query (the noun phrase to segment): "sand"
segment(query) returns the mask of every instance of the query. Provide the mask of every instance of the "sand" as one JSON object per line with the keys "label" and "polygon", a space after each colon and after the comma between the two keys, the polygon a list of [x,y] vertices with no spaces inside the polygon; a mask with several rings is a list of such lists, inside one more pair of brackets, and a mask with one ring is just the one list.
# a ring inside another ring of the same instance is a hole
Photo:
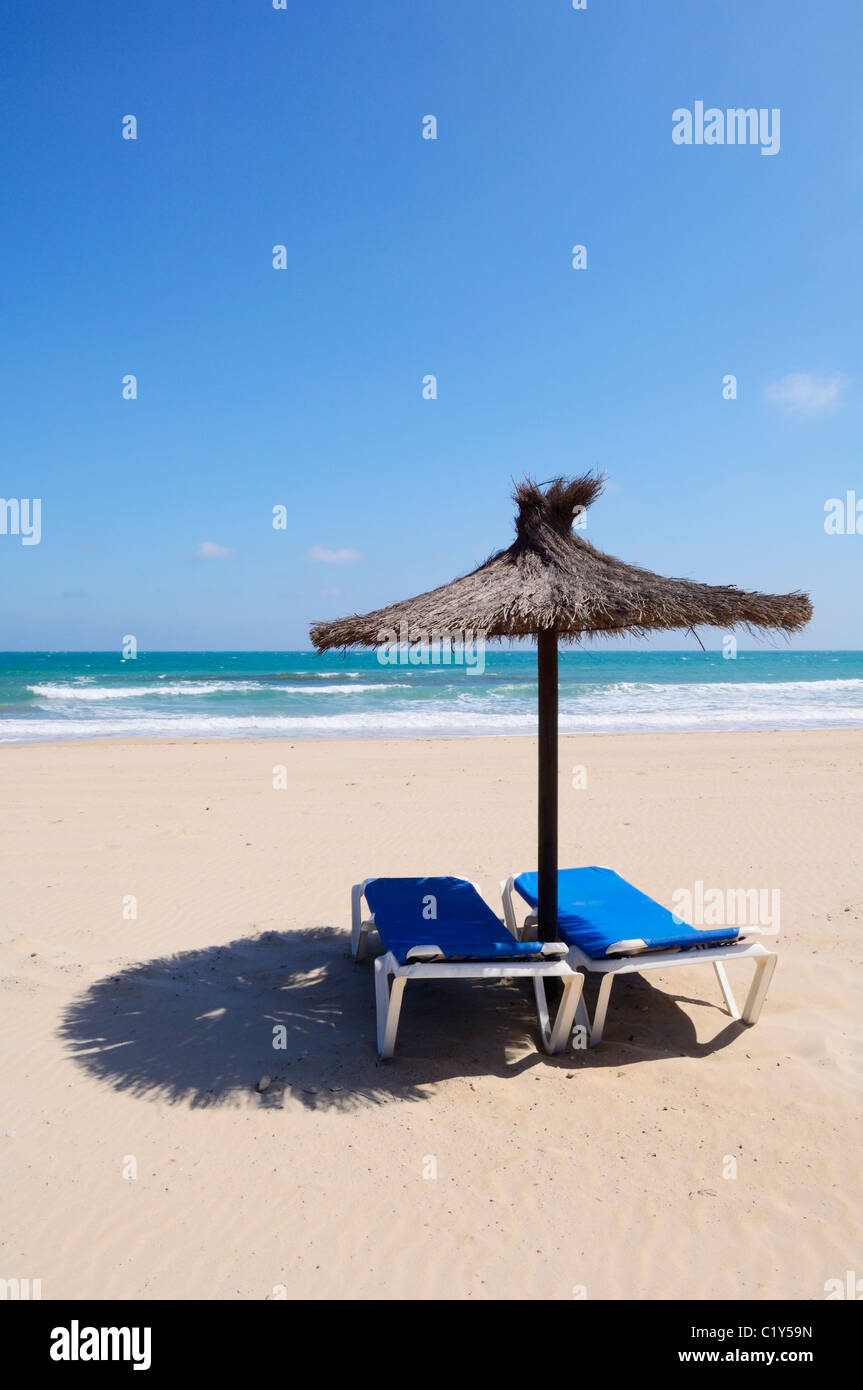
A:
{"label": "sand", "polygon": [[[533,866],[536,746],[531,739],[322,742],[112,742],[2,747],[4,903],[0,974],[0,1146],[0,1278],[41,1279],[42,1298],[574,1298],[823,1299],[825,1282],[863,1268],[859,1195],[861,846],[863,839],[863,731],[563,738],[561,748],[561,846],[567,864],[609,864],[663,902],[687,885],[781,889],[780,964],[757,1028],[731,1021],[709,965],[619,980],[600,1049],[549,1060],[538,1052],[529,990],[513,983],[408,985],[395,1061],[377,1062],[371,969],[349,959],[349,886],[372,874],[459,872],[476,879],[492,904],[505,873]],[[284,1025],[288,1047],[273,1050],[273,1028]],[[571,786],[575,765],[586,767],[587,787]],[[286,788],[273,787],[275,766],[284,765]]]}

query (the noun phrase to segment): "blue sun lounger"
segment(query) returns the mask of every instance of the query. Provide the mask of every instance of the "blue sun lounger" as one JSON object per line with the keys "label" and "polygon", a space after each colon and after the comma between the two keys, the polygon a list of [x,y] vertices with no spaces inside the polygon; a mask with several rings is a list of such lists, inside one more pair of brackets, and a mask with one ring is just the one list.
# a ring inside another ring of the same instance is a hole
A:
{"label": "blue sun lounger", "polygon": [[[688,925],[608,867],[592,866],[558,871],[558,934],[569,949],[569,964],[603,975],[593,1021],[589,1021],[585,1004],[580,1000],[577,1019],[586,1028],[591,1047],[601,1041],[614,976],[695,963],[712,963],[731,1016],[748,1024],[756,1024],[776,963],[776,954],[745,938],[758,934],[758,928],[725,927],[703,930]],[[538,898],[538,875],[528,872],[512,876],[502,885],[504,916],[508,929],[522,941],[536,929]],[[741,1015],[723,966],[727,959],[748,958],[755,960],[754,977]],[[512,899],[516,892],[532,910],[519,928]]]}
{"label": "blue sun lounger", "polygon": [[[516,939],[486,903],[473,883],[458,877],[429,877],[425,878],[370,878],[352,888],[352,949],[355,961],[363,957],[369,932],[376,930],[385,950],[375,961],[378,1051],[383,1059],[393,1056],[404,987],[408,980],[467,978],[533,978],[542,1045],[550,1054],[561,1050],[569,1040],[584,978],[567,964],[565,943],[547,943]],[[559,978],[564,988],[553,1026],[550,1021],[544,982],[549,975]],[[363,917],[363,897],[371,913]]]}

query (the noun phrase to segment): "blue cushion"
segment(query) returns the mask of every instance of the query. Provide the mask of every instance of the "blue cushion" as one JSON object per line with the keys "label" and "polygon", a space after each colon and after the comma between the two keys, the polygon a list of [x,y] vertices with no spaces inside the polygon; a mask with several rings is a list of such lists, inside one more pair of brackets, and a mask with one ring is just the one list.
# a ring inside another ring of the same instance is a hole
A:
{"label": "blue cushion", "polygon": [[[558,871],[558,933],[567,944],[577,946],[587,955],[595,959],[606,957],[610,946],[622,941],[642,939],[650,950],[682,948],[733,943],[738,937],[738,929],[734,927],[700,930],[681,922],[668,910],[639,890],[611,869],[592,866]],[[534,910],[538,904],[538,876],[534,873],[524,873],[515,878],[514,887]]]}
{"label": "blue cushion", "polygon": [[[365,897],[374,915],[376,927],[387,950],[391,951],[400,964],[404,964],[411,947],[437,945],[448,960],[469,960],[496,961],[539,957],[540,943],[516,941],[470,883],[455,877],[429,877],[425,878],[376,878],[366,884]],[[437,916],[428,918],[431,898]]]}

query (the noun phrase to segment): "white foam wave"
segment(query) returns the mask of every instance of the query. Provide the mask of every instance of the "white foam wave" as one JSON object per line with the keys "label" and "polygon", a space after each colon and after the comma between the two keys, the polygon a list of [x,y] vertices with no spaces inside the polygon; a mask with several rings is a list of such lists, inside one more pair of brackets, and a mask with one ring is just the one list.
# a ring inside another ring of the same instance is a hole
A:
{"label": "white foam wave", "polygon": [[222,681],[202,682],[180,681],[163,684],[146,686],[127,685],[123,686],[102,686],[50,683],[27,686],[29,691],[44,699],[81,700],[90,702],[169,695],[186,696],[206,695],[222,692],[243,692],[262,687],[258,682],[232,682]]}
{"label": "white foam wave", "polygon": [[260,688],[274,689],[284,693],[309,694],[340,694],[351,695],[382,690],[405,689],[412,689],[411,683],[406,682],[381,682],[368,684],[356,684],[348,686],[320,686],[314,685],[292,686],[272,685]]}
{"label": "white foam wave", "polygon": [[159,696],[204,696],[222,693],[247,693],[253,691],[269,692],[274,691],[292,694],[355,694],[383,690],[411,688],[409,683],[386,682],[337,686],[333,685],[283,685],[253,681],[180,681],[157,685],[97,686],[50,683],[27,686],[28,691],[43,699],[78,700],[93,702]]}
{"label": "white foam wave", "polygon": [[[534,734],[536,729],[535,693],[529,688],[502,700],[499,690],[466,684],[428,698],[417,684],[396,682],[311,686],[276,686],[254,681],[177,681],[156,686],[86,686],[57,682],[29,687],[48,701],[41,709],[55,717],[0,719],[0,741],[106,737],[240,738],[245,737],[421,737]],[[595,684],[561,690],[560,732],[564,733],[863,727],[863,678],[803,681],[669,684],[622,681],[606,687]],[[255,712],[252,702],[211,707],[168,701],[149,707],[127,702],[134,696],[249,692],[276,692],[277,698]],[[397,691],[392,700],[317,703],[308,714],[292,695],[368,694],[377,691]]]}

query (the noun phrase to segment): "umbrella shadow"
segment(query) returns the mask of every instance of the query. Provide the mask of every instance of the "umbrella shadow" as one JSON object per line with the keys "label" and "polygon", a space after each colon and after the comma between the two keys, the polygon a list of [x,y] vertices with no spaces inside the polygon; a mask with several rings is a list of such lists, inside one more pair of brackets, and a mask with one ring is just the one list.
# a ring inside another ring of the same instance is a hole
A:
{"label": "umbrella shadow", "polygon": [[[644,977],[632,975],[616,981],[605,1039],[599,1048],[547,1057],[539,1051],[531,982],[495,981],[426,981],[413,983],[406,993],[395,1060],[381,1063],[375,1049],[375,1011],[371,964],[352,962],[347,933],[329,926],[298,931],[272,932],[133,965],[93,983],[66,1011],[58,1032],[77,1063],[96,1079],[139,1098],[202,1107],[239,1103],[250,1095],[264,1108],[279,1108],[292,1098],[311,1109],[349,1110],[359,1105],[427,1099],[433,1086],[452,1078],[513,1077],[537,1067],[610,1066],[677,1056],[703,1057],[731,1043],[745,1028],[732,1021],[711,1041],[698,1043],[695,1027],[675,997],[652,987]],[[585,991],[592,1015],[596,978],[589,976]],[[685,1001],[722,1012],[721,1007],[702,1000]],[[256,1086],[267,1075],[270,1085],[259,1093]]]}
{"label": "umbrella shadow", "polygon": [[[537,1052],[533,991],[517,982],[421,982],[407,992],[395,1061],[380,1062],[375,1048],[375,1008],[371,964],[352,961],[347,933],[331,926],[297,931],[272,932],[136,964],[98,980],[66,1010],[58,1032],[77,1063],[99,1081],[143,1099],[201,1107],[238,1103],[251,1095],[261,1107],[279,1108],[291,1097],[311,1109],[348,1110],[360,1104],[426,1100],[431,1086],[454,1077],[511,1077],[549,1061]],[[256,1086],[265,1075],[271,1084],[259,1093]]]}

